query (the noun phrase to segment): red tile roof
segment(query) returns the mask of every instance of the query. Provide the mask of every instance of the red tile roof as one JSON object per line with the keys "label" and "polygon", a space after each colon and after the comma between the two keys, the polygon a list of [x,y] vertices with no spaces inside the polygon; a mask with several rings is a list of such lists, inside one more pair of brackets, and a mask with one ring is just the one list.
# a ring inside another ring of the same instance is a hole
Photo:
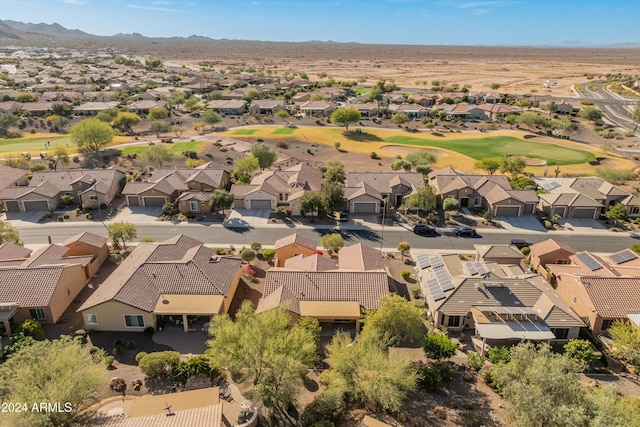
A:
{"label": "red tile roof", "polygon": [[623,318],[630,313],[640,313],[640,278],[636,277],[582,277],[579,279],[599,316],[606,318]]}
{"label": "red tile roof", "polygon": [[275,242],[275,248],[276,250],[292,244],[295,244],[306,247],[314,251],[317,247],[317,242],[312,239],[308,238],[297,233],[288,236],[280,239]]}

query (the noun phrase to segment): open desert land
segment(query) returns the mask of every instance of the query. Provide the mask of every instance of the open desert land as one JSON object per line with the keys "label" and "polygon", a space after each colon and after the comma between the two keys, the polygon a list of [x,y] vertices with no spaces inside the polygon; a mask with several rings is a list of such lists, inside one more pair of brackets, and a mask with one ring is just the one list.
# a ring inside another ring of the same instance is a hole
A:
{"label": "open desert land", "polygon": [[[291,147],[283,151],[294,157],[300,158],[311,144],[319,144],[333,148],[319,157],[314,154],[315,161],[326,161],[332,158],[342,159],[346,154],[358,153],[370,163],[373,170],[379,170],[382,162],[383,170],[387,169],[392,159],[399,155],[403,156],[414,150],[429,149],[439,156],[434,168],[450,166],[465,172],[475,171],[474,163],[482,158],[515,155],[525,158],[528,164],[527,171],[542,177],[546,168],[551,177],[556,166],[560,167],[561,174],[586,175],[594,175],[598,166],[632,169],[638,167],[637,162],[611,153],[604,153],[598,148],[577,142],[537,135],[517,130],[501,130],[489,132],[471,132],[432,133],[427,131],[415,132],[393,129],[361,128],[361,133],[345,132],[344,128],[332,127],[310,127],[288,128],[268,126],[254,126],[230,129],[220,134],[233,138],[254,142],[259,139],[272,142],[283,141]],[[378,162],[368,158],[373,151],[383,160]],[[340,142],[339,151],[333,147],[336,141]]]}

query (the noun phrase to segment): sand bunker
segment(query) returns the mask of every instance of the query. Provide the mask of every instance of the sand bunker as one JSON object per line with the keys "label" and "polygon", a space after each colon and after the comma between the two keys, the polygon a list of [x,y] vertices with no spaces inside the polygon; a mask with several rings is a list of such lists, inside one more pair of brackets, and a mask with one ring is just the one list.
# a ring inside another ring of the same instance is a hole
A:
{"label": "sand bunker", "polygon": [[449,156],[449,153],[445,151],[428,147],[414,147],[399,145],[386,145],[381,147],[381,151],[388,152],[395,155],[401,155],[403,156],[410,153],[426,149],[427,150],[434,153],[438,158],[447,157]]}
{"label": "sand bunker", "polygon": [[526,162],[527,165],[532,166],[542,166],[547,164],[546,160],[535,158],[524,156],[517,156],[522,159]]}

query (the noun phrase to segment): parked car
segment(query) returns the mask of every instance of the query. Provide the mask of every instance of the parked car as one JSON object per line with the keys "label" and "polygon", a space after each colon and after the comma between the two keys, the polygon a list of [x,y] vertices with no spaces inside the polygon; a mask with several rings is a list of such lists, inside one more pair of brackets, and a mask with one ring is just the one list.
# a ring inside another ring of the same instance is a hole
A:
{"label": "parked car", "polygon": [[347,221],[349,220],[348,215],[349,214],[345,211],[335,212],[335,219],[342,222]]}
{"label": "parked car", "polygon": [[637,239],[640,239],[640,233],[636,232],[632,232],[631,234],[630,232],[630,237]]}
{"label": "parked car", "polygon": [[413,226],[413,232],[418,235],[436,235],[438,234],[436,228],[432,226],[425,224],[417,224]]}
{"label": "parked car", "polygon": [[456,236],[477,236],[477,232],[476,232],[475,228],[470,227],[466,226],[460,226],[462,227],[458,227],[453,230]]}
{"label": "parked car", "polygon": [[518,247],[516,248],[521,249],[525,247],[528,247],[533,244],[523,239],[512,239],[510,244],[513,246]]}

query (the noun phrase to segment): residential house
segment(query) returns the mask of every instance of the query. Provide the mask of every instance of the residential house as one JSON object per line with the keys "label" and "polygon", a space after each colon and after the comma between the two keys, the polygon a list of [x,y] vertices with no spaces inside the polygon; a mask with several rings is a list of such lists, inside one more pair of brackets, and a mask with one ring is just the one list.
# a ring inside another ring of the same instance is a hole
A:
{"label": "residential house", "polygon": [[28,186],[10,187],[5,188],[0,194],[0,198],[3,202],[6,210],[14,212],[37,211],[47,211],[58,206],[62,195],[73,196],[73,203],[81,203],[90,208],[94,208],[104,204],[110,204],[121,188],[127,171],[116,166],[105,169],[54,171],[46,171],[36,172],[30,181]]}
{"label": "residential house", "polygon": [[640,199],[635,195],[598,177],[581,177],[579,178],[535,178],[535,182],[547,192],[540,194],[540,209],[550,216],[557,214],[567,218],[596,218],[612,205],[619,203],[625,206],[629,217],[640,217]]}
{"label": "residential house", "polygon": [[415,93],[410,95],[409,100],[415,103],[424,107],[430,107],[436,104],[436,103],[439,98],[438,94],[434,93]]}
{"label": "residential house", "polygon": [[300,105],[299,109],[302,114],[307,117],[329,117],[337,109],[337,105],[335,103],[326,101],[310,101]]}
{"label": "residential house", "polygon": [[[210,193],[217,189],[227,189],[230,183],[230,176],[227,170],[215,168],[210,168],[210,163],[194,168],[156,169],[150,177],[142,181],[136,181],[127,183],[121,193],[126,197],[128,206],[161,207],[166,203],[176,201],[181,196],[178,207],[180,211],[184,213],[191,212],[206,213],[210,211],[210,205],[204,202],[210,198]],[[191,202],[198,202],[197,211],[191,210],[197,206]]]}
{"label": "residential house", "polygon": [[81,92],[71,91],[54,91],[50,92],[46,92],[42,93],[39,97],[40,101],[60,102],[64,101],[65,102],[72,102],[75,100],[80,100],[82,96]]}
{"label": "residential house", "polygon": [[532,246],[532,251],[540,252],[537,245],[547,248],[543,265],[540,257],[531,257],[530,262],[533,269],[539,270],[546,269],[557,294],[574,310],[596,335],[606,334],[612,323],[617,320],[627,320],[629,315],[640,313],[640,256],[627,248],[605,256],[599,256],[587,251],[575,252],[568,247],[561,251],[548,250],[559,244],[550,240]]}
{"label": "residential house", "polygon": [[519,249],[514,246],[508,245],[474,245],[476,253],[476,261],[488,263],[491,262],[498,264],[519,265],[525,257]]}
{"label": "residential house", "polygon": [[118,107],[120,102],[114,101],[94,101],[92,102],[87,102],[81,105],[77,106],[73,108],[74,114],[84,117],[90,117],[95,116],[102,111],[109,109]]}
{"label": "residential house", "polygon": [[128,112],[133,112],[142,117],[146,117],[149,113],[150,109],[155,108],[167,108],[167,102],[163,100],[155,101],[157,100],[140,100],[126,107]]}
{"label": "residential house", "polygon": [[[28,185],[29,181],[26,177],[30,174],[28,170],[14,168],[6,166],[0,165],[0,194],[5,188],[9,187],[20,186],[24,186]],[[0,198],[0,208],[4,208],[2,201]]]}
{"label": "residential house", "polygon": [[346,187],[358,187],[359,183],[364,182],[375,189],[380,194],[382,198],[390,201],[394,207],[398,207],[399,205],[403,204],[407,196],[417,189],[424,187],[425,183],[424,177],[421,173],[407,172],[347,172],[346,177]]}
{"label": "residential house", "polygon": [[373,213],[378,214],[383,203],[383,197],[377,189],[365,182],[358,182],[354,187],[345,187],[344,191],[344,195],[347,202],[347,211],[354,213]]}
{"label": "residential house", "polygon": [[529,257],[530,269],[544,276],[548,276],[545,268],[547,264],[566,264],[570,262],[568,257],[575,255],[575,251],[570,247],[552,239],[550,239],[530,245],[530,252]]}
{"label": "residential house", "polygon": [[0,113],[7,114],[17,114],[20,108],[20,104],[14,101],[3,101],[5,102],[0,102]]}
{"label": "residential house", "polygon": [[483,99],[484,103],[491,104],[496,104],[500,102],[502,98],[502,95],[496,92],[490,92],[486,94],[485,94]]}
{"label": "residential house", "polygon": [[146,327],[160,328],[181,325],[185,333],[194,329],[193,325],[200,316],[207,317],[228,312],[241,275],[240,269],[242,261],[238,258],[216,256],[211,248],[206,248],[202,242],[184,235],[180,235],[159,243],[140,243],[103,284],[77,310],[82,313],[86,329],[102,331],[143,331]]}
{"label": "residential house", "polygon": [[508,104],[502,103],[489,103],[477,105],[477,108],[483,111],[485,115],[493,119],[499,119],[505,116],[510,115],[516,115],[521,113],[523,111],[519,108]]}
{"label": "residential house", "polygon": [[446,104],[439,105],[437,109],[443,110],[447,112],[447,118],[452,119],[463,119],[486,120],[487,117],[483,109],[479,106],[474,104],[462,103],[448,105]]}
{"label": "residential house", "polygon": [[281,267],[285,266],[286,261],[299,255],[310,256],[316,254],[317,248],[317,242],[311,239],[296,233],[292,234],[292,235],[276,240],[274,248],[275,250],[275,267]]}
{"label": "residential house", "polygon": [[241,115],[246,111],[247,107],[247,102],[243,100],[214,100],[207,103],[207,108],[215,111],[221,114],[226,115]]}
{"label": "residential house", "polygon": [[393,113],[403,113],[407,115],[411,120],[417,119],[421,119],[427,116],[431,110],[418,104],[404,103],[399,105],[393,104],[389,107]]}
{"label": "residential house", "polygon": [[379,112],[377,103],[349,103],[345,105],[345,108],[353,108],[359,111],[362,117],[370,118],[371,117],[377,117]]}
{"label": "residential house", "polygon": [[538,202],[538,197],[535,190],[516,190],[512,189],[506,176],[502,175],[464,175],[456,171],[452,173],[450,168],[430,172],[428,176],[428,183],[434,188],[437,198],[441,204],[445,198],[455,198],[460,202],[460,206],[465,207],[491,211],[493,216],[519,216],[535,213]]}
{"label": "residential house", "polygon": [[266,100],[259,99],[261,100],[254,100],[249,107],[249,111],[256,112],[261,115],[267,115],[272,116],[279,111],[285,109],[285,104],[283,100],[272,100],[264,99]]}
{"label": "residential house", "polygon": [[106,239],[90,233],[84,233],[66,241],[64,245],[50,244],[33,253],[28,249],[10,243],[0,244],[0,324],[5,335],[10,335],[13,327],[28,318],[34,318],[43,323],[56,323],[93,275],[97,272],[104,260],[98,247],[106,246]]}
{"label": "residential house", "polygon": [[20,112],[26,116],[37,117],[44,117],[50,114],[53,108],[54,102],[27,102],[22,104],[21,103]]}
{"label": "residential house", "polygon": [[300,215],[301,213],[297,206],[298,199],[306,191],[319,191],[322,181],[322,172],[317,168],[302,163],[284,170],[264,171],[253,178],[250,184],[234,184],[231,188],[231,193],[235,195],[234,208],[259,209],[275,210],[278,205],[291,209],[292,215]]}
{"label": "residential house", "polygon": [[[348,253],[339,259],[339,268],[335,269],[335,262],[328,261],[320,262],[318,254],[297,255],[289,259],[284,268],[272,268],[266,272],[264,297],[259,300],[257,311],[261,312],[282,305],[295,317],[315,317],[326,327],[345,327],[354,326],[357,333],[360,329],[360,319],[365,309],[371,310],[379,308],[379,299],[389,293],[389,277],[385,269],[381,253],[375,249],[360,244],[340,250]],[[304,242],[306,250],[316,243]],[[312,258],[312,262],[304,263],[304,258]],[[297,238],[289,235],[289,242]]]}
{"label": "residential house", "polygon": [[584,324],[565,302],[540,275],[525,272],[517,265],[503,265],[491,262],[463,261],[456,254],[438,255],[419,254],[416,259],[419,282],[436,326],[445,326],[454,331],[469,331],[481,340],[483,351],[486,345],[512,345],[524,340],[562,342],[578,337],[579,330]]}

